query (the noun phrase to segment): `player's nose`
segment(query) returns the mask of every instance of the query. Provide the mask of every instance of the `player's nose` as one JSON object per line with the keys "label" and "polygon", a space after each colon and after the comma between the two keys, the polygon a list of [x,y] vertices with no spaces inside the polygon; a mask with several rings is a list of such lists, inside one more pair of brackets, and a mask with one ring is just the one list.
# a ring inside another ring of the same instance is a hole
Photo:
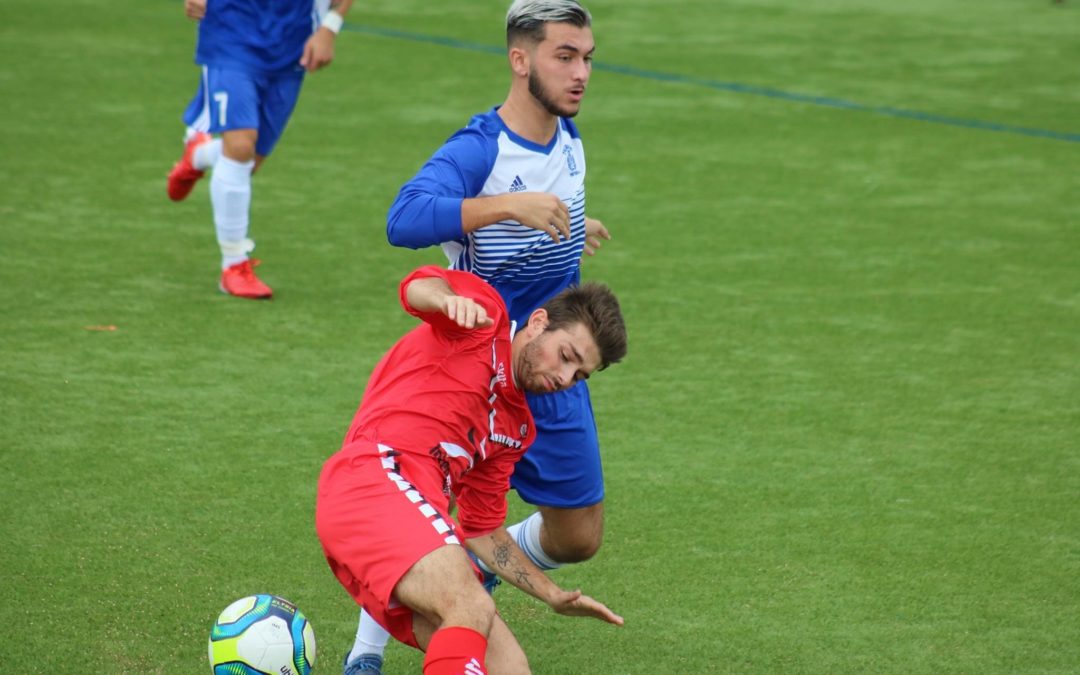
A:
{"label": "player's nose", "polygon": [[584,59],[580,59],[575,62],[575,67],[573,71],[573,76],[576,82],[583,84],[587,83],[591,71],[589,63]]}
{"label": "player's nose", "polygon": [[569,365],[561,368],[557,375],[557,384],[559,389],[566,389],[574,380],[574,376],[576,371],[575,367]]}

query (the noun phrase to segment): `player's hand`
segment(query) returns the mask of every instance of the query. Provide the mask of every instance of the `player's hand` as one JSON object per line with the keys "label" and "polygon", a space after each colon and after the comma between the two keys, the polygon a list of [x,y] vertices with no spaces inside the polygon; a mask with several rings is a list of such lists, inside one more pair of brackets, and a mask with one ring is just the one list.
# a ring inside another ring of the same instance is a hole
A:
{"label": "player's hand", "polygon": [[547,233],[555,243],[559,243],[560,237],[568,240],[570,236],[570,218],[567,206],[559,197],[551,193],[531,192],[520,192],[507,195],[514,200],[511,209],[514,214],[514,219],[523,225]]}
{"label": "player's hand", "polygon": [[330,64],[334,58],[334,52],[335,34],[327,28],[321,27],[307,40],[299,63],[309,74]]}
{"label": "player's hand", "polygon": [[494,322],[488,315],[485,308],[473,299],[457,295],[449,295],[443,301],[442,312],[451,320],[461,327],[467,329],[491,326]]}
{"label": "player's hand", "polygon": [[610,240],[611,236],[608,230],[604,226],[601,221],[592,218],[584,217],[586,238],[584,248],[584,254],[591,256],[595,255],[597,250],[601,247],[601,240]]}
{"label": "player's hand", "polygon": [[185,10],[185,15],[189,18],[195,20],[201,20],[205,16],[207,0],[185,0],[184,4]]}
{"label": "player's hand", "polygon": [[581,590],[569,591],[560,591],[556,596],[550,600],[549,604],[555,612],[568,616],[579,616],[595,618],[616,625],[624,625],[624,619],[612,611],[602,603],[582,594]]}

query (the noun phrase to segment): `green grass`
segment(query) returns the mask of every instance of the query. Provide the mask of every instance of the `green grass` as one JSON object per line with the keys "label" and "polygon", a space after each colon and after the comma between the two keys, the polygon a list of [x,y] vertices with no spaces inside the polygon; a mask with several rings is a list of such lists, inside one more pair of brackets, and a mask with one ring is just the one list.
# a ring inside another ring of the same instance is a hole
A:
{"label": "green grass", "polygon": [[[593,383],[608,486],[606,544],[595,560],[554,573],[560,584],[581,587],[627,617],[623,629],[558,616],[507,586],[495,597],[539,673],[864,672],[1080,672],[1080,143],[921,121],[730,91],[725,83],[1076,135],[1079,6],[1031,1],[696,1],[594,0],[598,66],[580,122],[589,154],[589,208],[615,235],[583,273],[617,288],[631,328],[631,356]],[[395,283],[414,265],[442,260],[439,252],[394,250],[385,243],[384,215],[397,189],[446,136],[506,93],[505,64],[494,54],[370,32],[400,31],[498,47],[504,1],[357,3],[331,69],[310,78],[288,134],[256,180],[252,230],[273,302],[239,302],[216,292],[217,257],[205,184],[183,205],[167,202],[162,179],[179,151],[180,113],[194,89],[193,30],[178,1],[42,3],[14,0],[0,8],[0,214],[0,618],[9,632],[3,672],[206,673],[205,640],[216,613],[242,594],[273,592],[297,602],[317,630],[321,672],[335,672],[355,630],[355,609],[323,561],[313,527],[314,487],[321,464],[340,444],[372,364],[411,321],[396,308]],[[419,655],[392,645],[390,672],[418,672]],[[675,82],[611,72],[609,65],[688,78]]]}

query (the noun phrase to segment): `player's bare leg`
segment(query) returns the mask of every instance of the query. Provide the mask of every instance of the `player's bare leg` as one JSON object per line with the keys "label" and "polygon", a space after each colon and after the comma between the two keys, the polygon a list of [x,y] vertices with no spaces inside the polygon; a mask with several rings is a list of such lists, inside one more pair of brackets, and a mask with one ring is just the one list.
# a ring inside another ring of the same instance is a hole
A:
{"label": "player's bare leg", "polygon": [[604,524],[603,502],[583,508],[568,509],[540,506],[538,510],[543,519],[540,529],[540,543],[544,553],[557,563],[574,563],[588,560],[597,553],[602,543]]}
{"label": "player's bare leg", "polygon": [[[426,650],[425,673],[463,672],[467,664],[475,662],[476,667],[483,666],[496,617],[494,602],[479,583],[463,547],[448,545],[431,552],[415,563],[396,585],[394,595],[398,601],[414,610],[420,617],[414,624],[419,644]],[[509,631],[496,630],[496,657],[500,662],[512,658],[512,649],[505,642],[507,637],[516,643]]]}
{"label": "player's bare leg", "polygon": [[[524,675],[531,672],[526,656],[515,636],[503,620],[496,613],[489,633],[485,667],[488,675]],[[432,624],[418,614],[414,624],[414,631],[420,644],[426,648],[434,629]]]}
{"label": "player's bare leg", "polygon": [[223,144],[222,151],[225,156],[237,162],[248,162],[255,159],[255,147],[258,136],[258,129],[235,129],[222,132],[222,138]]}
{"label": "player's bare leg", "polygon": [[489,675],[526,675],[531,672],[525,653],[510,629],[500,616],[496,615],[488,639],[488,649],[486,657],[486,664]]}

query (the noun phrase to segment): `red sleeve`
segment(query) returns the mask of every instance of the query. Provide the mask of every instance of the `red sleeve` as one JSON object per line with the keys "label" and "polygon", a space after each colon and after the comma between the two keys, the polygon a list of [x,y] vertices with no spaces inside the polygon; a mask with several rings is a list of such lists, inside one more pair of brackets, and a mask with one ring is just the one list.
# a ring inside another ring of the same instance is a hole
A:
{"label": "red sleeve", "polygon": [[456,486],[455,495],[457,499],[457,519],[466,538],[472,538],[488,534],[505,523],[507,512],[506,495],[510,487],[510,476],[523,451],[503,451],[477,465],[473,470],[466,474]]}
{"label": "red sleeve", "polygon": [[468,272],[447,269],[432,265],[418,268],[404,278],[399,286],[399,300],[406,312],[422,320],[442,332],[480,334],[489,333],[490,329],[469,330],[463,329],[440,312],[418,312],[407,303],[406,290],[410,282],[417,279],[437,277],[445,280],[456,294],[474,299],[484,307],[493,323],[495,330],[499,330],[502,323],[507,320],[508,315],[504,302],[494,288],[477,276]]}

